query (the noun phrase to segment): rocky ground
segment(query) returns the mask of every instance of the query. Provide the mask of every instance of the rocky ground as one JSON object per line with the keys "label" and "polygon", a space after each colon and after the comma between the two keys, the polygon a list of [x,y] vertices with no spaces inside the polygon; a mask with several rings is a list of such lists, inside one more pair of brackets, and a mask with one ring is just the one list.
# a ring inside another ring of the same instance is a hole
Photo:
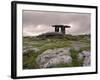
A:
{"label": "rocky ground", "polygon": [[54,36],[49,34],[48,36],[46,33],[46,37],[43,33],[43,35],[36,37],[24,37],[23,40],[23,68],[26,69],[44,68],[52,68],[56,67],[54,68],[61,67],[78,67],[82,66],[82,67],[86,66],[90,66],[91,64],[91,60],[90,43],[90,35],[80,35],[76,36],[68,35],[62,36],[61,34],[59,35],[54,35]]}

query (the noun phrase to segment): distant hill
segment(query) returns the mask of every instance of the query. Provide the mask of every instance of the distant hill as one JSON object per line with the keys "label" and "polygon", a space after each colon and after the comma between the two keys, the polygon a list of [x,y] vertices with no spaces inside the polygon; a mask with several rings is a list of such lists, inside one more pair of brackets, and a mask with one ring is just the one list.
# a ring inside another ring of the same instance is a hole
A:
{"label": "distant hill", "polygon": [[81,40],[90,40],[91,35],[90,34],[86,34],[82,35],[84,34],[80,35],[75,35],[67,34],[63,35],[62,33],[56,32],[46,32],[48,33],[44,33],[37,36],[30,36],[24,37],[24,38],[32,40],[40,40],[53,39],[60,39],[73,40],[73,41],[76,40],[74,41]]}
{"label": "distant hill", "polygon": [[90,34],[79,35],[75,35],[67,34],[63,35],[62,33],[56,32],[46,32],[48,33],[44,33],[38,36],[35,37],[38,38],[44,39],[51,38],[65,38],[69,40],[75,40],[86,39],[90,39],[91,35],[90,37]]}
{"label": "distant hill", "polygon": [[36,37],[48,37],[46,38],[51,37],[62,37],[64,35],[62,33],[56,32],[46,32],[48,33],[44,33]]}

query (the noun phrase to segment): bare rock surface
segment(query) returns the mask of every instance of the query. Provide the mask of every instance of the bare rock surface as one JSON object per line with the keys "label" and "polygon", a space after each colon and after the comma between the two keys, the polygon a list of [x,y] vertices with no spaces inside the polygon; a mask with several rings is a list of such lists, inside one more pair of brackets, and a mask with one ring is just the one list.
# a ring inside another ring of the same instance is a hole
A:
{"label": "bare rock surface", "polygon": [[82,52],[78,54],[78,58],[79,60],[83,60],[83,66],[90,66],[91,58],[90,60],[91,54],[90,56],[90,51],[82,51]]}
{"label": "bare rock surface", "polygon": [[49,68],[61,63],[70,64],[72,61],[72,59],[70,55],[70,50],[69,52],[70,48],[58,48],[56,49],[49,49],[43,52],[42,54],[37,57],[36,61],[40,68]]}

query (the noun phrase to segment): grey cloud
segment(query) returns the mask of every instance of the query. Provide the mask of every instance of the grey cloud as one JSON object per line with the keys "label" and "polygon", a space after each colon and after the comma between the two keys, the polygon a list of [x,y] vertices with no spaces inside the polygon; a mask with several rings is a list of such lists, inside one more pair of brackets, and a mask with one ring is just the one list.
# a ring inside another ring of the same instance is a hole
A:
{"label": "grey cloud", "polygon": [[67,13],[63,12],[55,12],[39,11],[23,11],[23,17],[22,15],[23,19],[22,17],[23,21],[22,19],[23,23],[23,32],[25,36],[26,34],[26,32],[35,35],[33,34],[37,34],[45,32],[51,31],[51,32],[55,30],[51,27],[51,25],[56,24],[66,24],[71,25],[71,28],[67,29],[66,30],[68,34],[77,34],[86,33],[90,33],[90,25],[91,27],[90,22],[91,18],[90,20],[90,14],[88,13],[71,13],[67,12],[69,13],[65,12]]}

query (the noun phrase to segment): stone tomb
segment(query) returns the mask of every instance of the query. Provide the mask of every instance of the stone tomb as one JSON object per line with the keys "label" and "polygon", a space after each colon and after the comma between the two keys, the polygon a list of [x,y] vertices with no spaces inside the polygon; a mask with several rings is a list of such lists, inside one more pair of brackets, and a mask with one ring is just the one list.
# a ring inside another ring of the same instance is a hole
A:
{"label": "stone tomb", "polygon": [[52,25],[52,27],[55,27],[55,32],[59,32],[59,28],[61,28],[61,33],[64,34],[65,34],[65,28],[70,28],[70,26],[66,25]]}

